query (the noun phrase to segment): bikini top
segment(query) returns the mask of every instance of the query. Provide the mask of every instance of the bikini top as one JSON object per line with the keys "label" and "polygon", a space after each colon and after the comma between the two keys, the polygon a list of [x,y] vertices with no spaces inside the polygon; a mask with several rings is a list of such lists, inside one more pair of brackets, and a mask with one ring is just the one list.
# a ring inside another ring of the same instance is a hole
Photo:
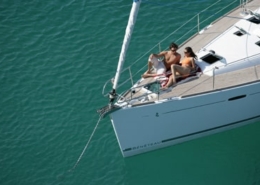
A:
{"label": "bikini top", "polygon": [[187,57],[183,59],[181,63],[183,67],[184,66],[190,66],[191,68],[191,62],[190,58]]}

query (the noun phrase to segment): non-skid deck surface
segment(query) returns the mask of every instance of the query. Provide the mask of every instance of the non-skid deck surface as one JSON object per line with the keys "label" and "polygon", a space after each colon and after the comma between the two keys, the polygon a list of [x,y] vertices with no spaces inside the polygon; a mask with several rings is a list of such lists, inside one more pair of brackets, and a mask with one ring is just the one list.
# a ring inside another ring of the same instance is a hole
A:
{"label": "non-skid deck surface", "polygon": [[[251,67],[247,69],[240,70],[225,74],[222,75],[218,75],[214,77],[207,76],[202,74],[199,78],[190,81],[176,86],[175,87],[163,92],[159,94],[159,99],[163,99],[172,97],[177,96],[185,96],[215,90],[246,83],[258,80],[260,79],[260,65],[255,67]],[[199,51],[205,45],[217,37],[227,29],[237,22],[237,19],[242,19],[241,13],[242,9],[238,8],[222,18],[215,22],[212,27],[206,30],[201,34],[197,35],[188,41],[183,45],[179,48],[178,52],[183,53],[184,48],[187,46],[191,46],[195,52]],[[259,6],[260,0],[254,0],[247,4],[247,8],[254,10]],[[155,81],[153,78],[147,78],[140,83],[139,86]],[[135,97],[139,96],[138,89],[137,89],[136,93],[131,96]],[[157,96],[156,98],[149,100],[152,101],[158,100]]]}
{"label": "non-skid deck surface", "polygon": [[[211,27],[203,32],[202,34],[197,35],[189,40],[185,43],[179,48],[178,52],[182,54],[184,50],[184,48],[188,46],[192,47],[195,52],[196,52],[203,48],[203,46],[204,46],[215,38],[217,37],[226,30],[233,25],[239,20],[237,19],[243,19],[243,16],[241,16],[242,10],[241,8],[238,8],[223,17],[212,24],[212,27]],[[252,10],[259,8],[260,2],[260,0],[254,0],[249,3],[248,3],[246,7]]]}
{"label": "non-skid deck surface", "polygon": [[211,77],[204,75],[197,79],[181,84],[169,89],[166,93],[159,95],[160,99],[163,99],[176,96],[185,96],[200,93],[206,92],[214,90],[221,89],[232,86],[234,86],[251,82],[259,80],[260,74],[260,66],[255,66],[257,67],[251,67],[246,69],[240,70],[225,74],[214,76],[216,77]]}

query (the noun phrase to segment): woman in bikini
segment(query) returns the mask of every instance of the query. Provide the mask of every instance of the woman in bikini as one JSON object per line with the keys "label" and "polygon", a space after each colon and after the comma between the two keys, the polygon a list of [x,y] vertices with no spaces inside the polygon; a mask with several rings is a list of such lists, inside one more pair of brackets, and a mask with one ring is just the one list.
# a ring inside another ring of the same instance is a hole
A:
{"label": "woman in bikini", "polygon": [[184,57],[182,61],[181,62],[181,66],[177,64],[175,64],[171,65],[171,70],[172,74],[169,78],[168,83],[161,89],[166,89],[175,84],[176,83],[176,79],[177,75],[178,74],[182,76],[189,75],[195,68],[195,63],[194,59],[197,59],[197,57],[193,51],[191,47],[186,47],[184,50]]}

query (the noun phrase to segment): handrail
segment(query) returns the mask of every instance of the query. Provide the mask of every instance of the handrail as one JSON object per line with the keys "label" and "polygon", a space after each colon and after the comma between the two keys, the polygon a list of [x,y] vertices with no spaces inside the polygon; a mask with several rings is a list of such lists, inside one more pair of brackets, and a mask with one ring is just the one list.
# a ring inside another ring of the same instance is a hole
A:
{"label": "handrail", "polygon": [[[147,95],[153,94],[157,94],[158,101],[160,98],[160,94],[161,90],[159,90],[160,88],[160,84],[159,80],[160,79],[156,80],[152,83],[156,83],[158,86],[158,91],[154,92],[150,91],[148,91],[140,96],[133,98],[132,97],[133,93],[137,93],[136,90],[138,89],[140,90],[148,84],[144,84],[139,86],[136,86],[131,89],[129,89],[126,91],[120,94],[119,94],[117,99],[124,97],[124,94],[128,92],[129,93],[131,93],[131,96],[127,99],[124,98],[123,102],[128,104],[132,101],[136,99],[139,99],[143,97],[147,97]],[[191,90],[192,90],[201,84],[203,84],[205,81],[212,80],[212,90],[216,90],[215,85],[216,81],[217,82],[215,78],[216,78],[216,70],[218,70],[227,66],[233,65],[247,59],[248,58],[244,58],[228,64],[223,64],[222,66],[214,67],[214,68],[207,71],[204,71],[207,73],[212,71],[213,75],[212,76],[208,76],[204,81],[200,82],[194,86],[188,89],[186,89],[181,93],[179,95],[180,97]],[[260,80],[257,71],[255,63],[250,66],[254,67],[255,76],[255,80]],[[259,58],[260,54],[256,54],[249,58],[253,59],[255,57]],[[135,92],[132,91],[135,90]],[[151,84],[150,82],[149,84]]]}
{"label": "handrail", "polygon": [[[132,73],[131,69],[135,64],[136,66],[137,62],[141,60],[145,57],[151,53],[151,51],[157,47],[158,47],[160,52],[161,48],[161,43],[177,32],[182,28],[188,24],[197,17],[197,26],[193,27],[187,32],[178,39],[176,40],[176,44],[177,43],[196,28],[198,28],[198,30],[196,34],[198,34],[200,30],[199,29],[201,24],[205,22],[214,16],[221,11],[225,9],[235,3],[239,1],[238,0],[234,1],[223,8],[219,10],[219,11],[208,17],[205,20],[201,21],[200,20],[200,14],[204,12],[221,1],[222,0],[218,0],[218,1],[208,7],[192,17],[177,29],[172,32],[167,36],[159,42],[149,50],[142,55],[134,62],[130,65],[122,70],[121,73],[124,73],[125,71],[129,71],[129,75],[130,77],[123,82],[119,84],[118,83],[118,88],[123,86],[124,85],[128,82],[131,81],[132,86],[134,81],[133,79],[136,75],[140,74],[141,71],[144,71],[144,68],[148,66],[145,65],[136,72],[134,73]],[[109,79],[105,84],[103,88],[102,94],[105,96],[106,96],[110,93],[105,93],[106,87],[109,81],[112,81]],[[244,0],[242,2],[240,1],[240,5],[243,4],[243,7],[247,4],[243,2],[246,1]],[[184,44],[187,40],[183,42]]]}

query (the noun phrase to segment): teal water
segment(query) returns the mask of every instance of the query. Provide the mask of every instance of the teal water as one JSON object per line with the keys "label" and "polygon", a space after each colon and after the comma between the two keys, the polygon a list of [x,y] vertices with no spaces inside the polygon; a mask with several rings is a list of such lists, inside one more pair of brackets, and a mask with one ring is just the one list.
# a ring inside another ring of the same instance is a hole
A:
{"label": "teal water", "polygon": [[[105,81],[114,76],[124,34],[132,1],[121,0],[117,1],[86,0],[78,1],[66,0],[40,1],[36,0],[28,1],[2,0],[0,6],[0,82],[1,86],[0,95],[0,185],[45,185],[49,184],[70,185],[199,185],[232,185],[260,185],[260,121],[240,128],[129,158],[123,158],[120,152],[112,126],[108,117],[101,121],[87,149],[75,169],[70,171],[77,161],[89,138],[99,118],[95,111],[109,102],[101,93]],[[160,0],[156,1],[144,1],[141,7],[126,59],[126,66],[153,46],[196,13],[212,4],[214,0],[177,0],[173,2],[169,0]],[[170,41],[174,40],[180,35],[173,35],[162,47],[167,47]]]}

